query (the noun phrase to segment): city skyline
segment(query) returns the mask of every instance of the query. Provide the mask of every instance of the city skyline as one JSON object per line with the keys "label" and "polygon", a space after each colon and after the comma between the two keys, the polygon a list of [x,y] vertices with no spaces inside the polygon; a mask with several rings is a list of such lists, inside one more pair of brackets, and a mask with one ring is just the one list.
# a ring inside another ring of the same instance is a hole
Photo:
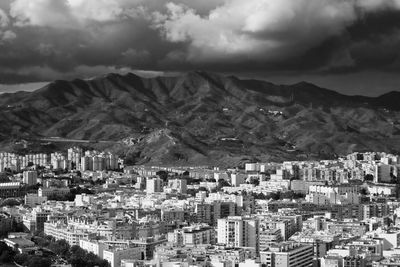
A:
{"label": "city skyline", "polygon": [[0,266],[32,267],[400,267],[400,104],[400,0],[0,0]]}

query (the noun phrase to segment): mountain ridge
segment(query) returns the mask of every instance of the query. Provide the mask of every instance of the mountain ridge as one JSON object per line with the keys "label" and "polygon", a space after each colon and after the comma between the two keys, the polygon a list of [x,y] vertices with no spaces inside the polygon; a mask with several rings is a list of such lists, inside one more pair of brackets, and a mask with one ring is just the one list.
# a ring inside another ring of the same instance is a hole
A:
{"label": "mountain ridge", "polygon": [[77,79],[70,81],[57,80],[35,91],[0,95],[0,140],[3,147],[14,139],[54,137],[95,140],[114,140],[119,144],[109,148],[117,151],[132,163],[165,164],[171,163],[188,164],[238,164],[247,160],[270,160],[303,159],[313,157],[327,157],[359,150],[400,151],[400,92],[390,92],[377,97],[349,96],[302,81],[292,85],[276,85],[270,82],[251,79],[240,79],[236,77],[201,71],[193,71],[174,77],[164,77],[144,78],[131,73],[124,75],[112,73],[89,79]]}

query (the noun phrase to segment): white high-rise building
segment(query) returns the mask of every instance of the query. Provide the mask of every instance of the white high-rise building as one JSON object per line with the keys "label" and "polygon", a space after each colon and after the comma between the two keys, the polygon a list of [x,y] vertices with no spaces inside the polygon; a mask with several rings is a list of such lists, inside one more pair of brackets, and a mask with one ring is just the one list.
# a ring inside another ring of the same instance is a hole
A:
{"label": "white high-rise building", "polygon": [[235,187],[242,185],[240,184],[245,184],[245,178],[243,174],[236,173],[232,173],[231,176],[231,182],[232,186],[236,186]]}
{"label": "white high-rise building", "polygon": [[217,232],[218,232],[217,239],[218,243],[233,247],[254,247],[258,252],[259,220],[256,218],[236,216],[230,216],[224,219],[218,219]]}
{"label": "white high-rise building", "polygon": [[187,190],[187,181],[184,179],[172,179],[168,181],[168,186],[167,184],[168,189],[175,191],[181,194],[186,194]]}
{"label": "white high-rise building", "polygon": [[86,151],[82,157],[80,159],[80,170],[83,171],[92,171],[113,170],[118,169],[118,160],[119,160],[117,156],[110,153],[100,153],[96,151]]}
{"label": "white high-rise building", "polygon": [[82,158],[81,156],[81,166],[80,170],[83,171],[93,170],[93,162],[91,157],[87,156],[83,156]]}
{"label": "white high-rise building", "polygon": [[74,147],[68,149],[67,159],[71,162],[72,168],[73,166],[76,170],[77,169],[80,167],[81,158],[83,154],[83,152],[82,148]]}
{"label": "white high-rise building", "polygon": [[93,167],[92,171],[100,171],[105,169],[103,162],[104,158],[99,155],[92,157]]}
{"label": "white high-rise building", "polygon": [[146,184],[146,190],[147,194],[150,194],[158,192],[162,192],[162,181],[161,179],[157,177],[158,178],[148,178]]}
{"label": "white high-rise building", "polygon": [[118,157],[116,155],[109,153],[105,155],[105,168],[107,169],[114,170],[118,169]]}

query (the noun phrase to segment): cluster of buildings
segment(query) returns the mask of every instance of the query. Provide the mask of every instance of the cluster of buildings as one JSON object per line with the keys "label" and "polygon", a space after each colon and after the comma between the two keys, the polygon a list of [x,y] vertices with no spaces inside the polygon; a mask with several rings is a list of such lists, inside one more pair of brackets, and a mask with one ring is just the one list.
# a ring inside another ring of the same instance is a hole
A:
{"label": "cluster of buildings", "polygon": [[[123,171],[117,172],[97,170],[99,163],[95,159],[99,157],[104,159],[102,167],[111,168],[112,164],[107,162],[107,153],[87,152],[74,148],[69,150],[65,159],[70,166],[81,166],[83,183],[91,184],[91,189],[95,194],[76,193],[74,201],[51,201],[48,196],[69,193],[70,180],[62,177],[46,177],[36,170],[26,170],[20,176],[20,182],[28,185],[43,184],[36,192],[24,194],[25,205],[1,208],[5,217],[0,217],[0,224],[7,228],[10,222],[22,224],[27,235],[33,235],[41,232],[57,240],[64,239],[71,245],[77,245],[109,262],[111,267],[151,266],[156,267],[257,267],[310,266],[331,267],[400,266],[400,209],[398,176],[400,168],[399,156],[382,153],[354,153],[336,160],[272,163],[248,163],[243,170],[238,168],[225,169],[202,167],[171,167],[141,166],[125,167]],[[27,237],[8,237],[7,244],[14,246],[20,244],[25,250],[34,249],[36,245],[26,241]],[[57,154],[51,154],[50,159],[63,157]],[[82,165],[90,166],[90,170],[82,171]],[[86,159],[91,159],[93,163],[86,163]],[[99,179],[102,183],[94,184]]]}
{"label": "cluster of buildings", "polygon": [[[8,180],[0,183],[0,198],[17,197],[23,197],[29,194],[32,199],[32,193],[36,193],[39,197],[55,194],[65,194],[69,192],[68,185],[70,185],[71,178],[76,177],[78,174],[84,178],[93,180],[102,179],[112,176],[113,172],[123,168],[123,161],[117,156],[109,152],[89,151],[85,151],[81,148],[75,147],[68,149],[67,153],[58,152],[49,154],[35,154],[19,155],[11,153],[0,152],[0,172],[13,173],[9,175]],[[38,184],[42,187],[39,191],[33,192],[29,188]],[[70,171],[61,175],[56,174],[61,171],[63,172]]]}
{"label": "cluster of buildings", "polygon": [[47,167],[49,169],[54,169],[88,171],[116,170],[120,168],[123,162],[118,156],[109,152],[89,151],[85,151],[81,148],[76,147],[68,149],[67,153],[55,152],[56,153],[47,154],[41,153],[37,154],[17,155],[19,154],[0,152],[0,171],[9,170],[15,172],[19,172],[33,166]]}
{"label": "cluster of buildings", "polygon": [[48,164],[49,160],[49,156],[46,154],[40,153],[42,154],[36,154],[20,155],[12,153],[0,152],[0,170],[3,171],[6,169],[8,169],[12,171],[18,172],[25,168],[26,168],[30,165],[34,165],[45,166]]}
{"label": "cluster of buildings", "polygon": [[118,170],[122,161],[116,155],[109,152],[89,151],[85,151],[84,152],[82,148],[74,147],[67,150],[67,155],[60,153],[52,153],[50,156],[51,164],[52,168],[57,169],[63,169],[85,171],[93,171],[114,170]]}

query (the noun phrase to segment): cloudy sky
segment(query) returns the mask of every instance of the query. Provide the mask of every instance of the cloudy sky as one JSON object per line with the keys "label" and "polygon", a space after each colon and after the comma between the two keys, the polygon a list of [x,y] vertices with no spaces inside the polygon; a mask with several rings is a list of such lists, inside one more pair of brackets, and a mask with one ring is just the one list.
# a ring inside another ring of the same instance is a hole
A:
{"label": "cloudy sky", "polygon": [[376,95],[400,88],[400,0],[193,0],[0,0],[0,91],[39,87],[43,82],[59,79],[85,78],[111,72],[123,72],[135,71],[145,75],[154,75],[166,73],[177,73],[190,70],[204,70],[264,79],[279,83],[293,83],[304,80],[348,94]]}

